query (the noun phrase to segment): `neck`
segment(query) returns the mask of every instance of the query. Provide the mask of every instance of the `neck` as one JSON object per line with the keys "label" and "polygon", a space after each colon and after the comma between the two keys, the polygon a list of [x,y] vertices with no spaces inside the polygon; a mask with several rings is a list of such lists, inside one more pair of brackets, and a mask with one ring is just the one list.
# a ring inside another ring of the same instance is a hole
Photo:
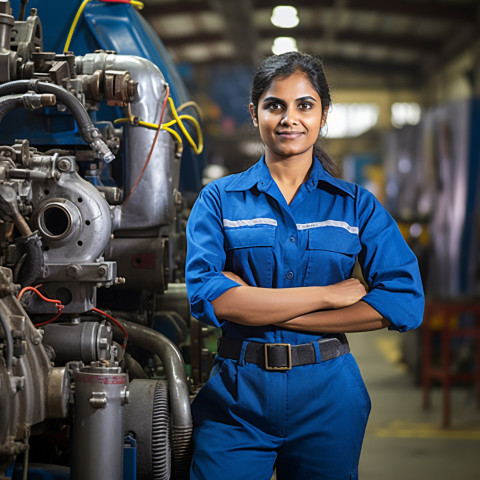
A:
{"label": "neck", "polygon": [[282,158],[271,155],[265,154],[265,162],[273,178],[286,200],[288,204],[290,204],[298,190],[308,177],[311,168],[313,160],[311,152],[307,155],[297,155],[293,157],[286,157]]}
{"label": "neck", "polygon": [[277,183],[281,183],[287,185],[295,185],[299,186],[306,180],[312,165],[313,158],[311,152],[309,155],[289,157],[274,157],[267,152],[265,156],[265,162],[272,176]]}

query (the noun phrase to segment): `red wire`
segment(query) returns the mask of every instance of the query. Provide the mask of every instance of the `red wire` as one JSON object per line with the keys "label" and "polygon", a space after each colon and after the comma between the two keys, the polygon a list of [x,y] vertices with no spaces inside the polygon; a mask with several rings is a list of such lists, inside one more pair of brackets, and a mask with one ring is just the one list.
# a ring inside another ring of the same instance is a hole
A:
{"label": "red wire", "polygon": [[26,291],[32,291],[38,295],[41,299],[50,303],[56,303],[61,305],[61,301],[59,300],[54,299],[50,299],[44,296],[37,288],[29,286],[22,288],[17,297],[18,300],[21,300],[22,297]]}
{"label": "red wire", "polygon": [[124,204],[127,202],[132,195],[136,187],[140,181],[150,161],[155,145],[157,141],[160,130],[160,126],[162,123],[163,117],[167,103],[169,95],[169,86],[170,85],[166,84],[166,90],[165,97],[162,108],[158,125],[148,156],[141,172],[139,176],[131,190],[127,198],[125,199]]}
{"label": "red wire", "polygon": [[49,303],[55,303],[58,310],[58,314],[52,318],[46,321],[41,323],[35,324],[35,328],[52,322],[56,320],[62,313],[64,306],[60,300],[50,299],[44,296],[38,289],[34,287],[29,286],[23,288],[18,294],[17,298],[19,302],[26,291],[32,291],[38,295],[41,299]]}
{"label": "red wire", "polygon": [[[47,302],[56,304],[58,310],[58,314],[52,318],[44,322],[39,323],[34,326],[39,327],[45,325],[54,321],[59,318],[62,313],[64,306],[60,300],[50,299],[46,297],[34,287],[29,286],[23,288],[18,294],[17,298],[19,302],[26,291],[32,291],[38,295],[41,299]],[[122,346],[125,350],[128,338],[128,334],[125,328],[114,318],[105,312],[104,312],[99,309],[94,307],[92,310],[104,316],[117,325],[122,332],[124,336],[124,342]]]}
{"label": "red wire", "polygon": [[126,330],[121,324],[121,323],[111,316],[105,312],[104,312],[99,309],[94,307],[92,310],[104,316],[114,323],[116,325],[117,325],[124,335],[124,342],[122,346],[125,350],[127,344],[128,338],[128,334]]}
{"label": "red wire", "polygon": [[58,306],[59,310],[58,314],[52,318],[44,322],[33,325],[36,327],[39,327],[53,322],[58,318],[59,318],[62,313],[63,307],[63,305],[60,306],[62,307]]}

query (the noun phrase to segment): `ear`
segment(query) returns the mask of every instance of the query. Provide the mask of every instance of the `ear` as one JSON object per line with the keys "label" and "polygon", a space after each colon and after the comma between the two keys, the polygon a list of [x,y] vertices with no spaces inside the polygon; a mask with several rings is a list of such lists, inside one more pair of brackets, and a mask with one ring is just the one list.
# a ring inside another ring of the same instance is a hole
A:
{"label": "ear", "polygon": [[256,127],[258,127],[258,122],[253,103],[249,103],[249,110],[252,118],[253,124]]}
{"label": "ear", "polygon": [[321,127],[319,128],[323,128],[326,122],[328,114],[329,108],[330,107],[325,107],[323,110],[321,122]]}

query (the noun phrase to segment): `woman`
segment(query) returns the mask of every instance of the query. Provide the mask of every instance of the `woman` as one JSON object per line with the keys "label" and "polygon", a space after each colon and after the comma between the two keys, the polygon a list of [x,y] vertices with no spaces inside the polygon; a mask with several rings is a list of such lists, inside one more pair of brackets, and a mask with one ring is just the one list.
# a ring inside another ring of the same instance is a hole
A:
{"label": "woman", "polygon": [[[247,171],[212,182],[201,193],[193,209],[187,227],[188,246],[186,280],[193,315],[202,321],[223,328],[212,376],[194,400],[194,450],[191,479],[270,479],[276,466],[278,479],[315,479],[344,480],[358,478],[358,461],[370,407],[369,397],[344,333],[389,328],[404,332],[421,324],[424,302],[416,258],[404,242],[393,219],[367,190],[336,178],[331,160],[314,146],[325,123],[331,101],[321,61],[303,53],[293,52],[265,59],[254,76],[249,110],[265,146],[265,155]],[[368,294],[358,280],[350,278],[357,257],[368,286]]]}

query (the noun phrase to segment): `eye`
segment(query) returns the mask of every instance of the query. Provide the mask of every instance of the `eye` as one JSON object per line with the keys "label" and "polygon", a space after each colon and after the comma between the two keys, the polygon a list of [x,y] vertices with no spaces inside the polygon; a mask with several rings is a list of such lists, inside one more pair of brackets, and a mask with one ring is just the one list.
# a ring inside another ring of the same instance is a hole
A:
{"label": "eye", "polygon": [[266,105],[266,109],[270,111],[275,112],[279,111],[283,109],[283,105],[277,102],[271,102]]}
{"label": "eye", "polygon": [[309,110],[313,108],[315,106],[310,102],[306,101],[302,101],[298,106],[299,109],[304,110]]}

